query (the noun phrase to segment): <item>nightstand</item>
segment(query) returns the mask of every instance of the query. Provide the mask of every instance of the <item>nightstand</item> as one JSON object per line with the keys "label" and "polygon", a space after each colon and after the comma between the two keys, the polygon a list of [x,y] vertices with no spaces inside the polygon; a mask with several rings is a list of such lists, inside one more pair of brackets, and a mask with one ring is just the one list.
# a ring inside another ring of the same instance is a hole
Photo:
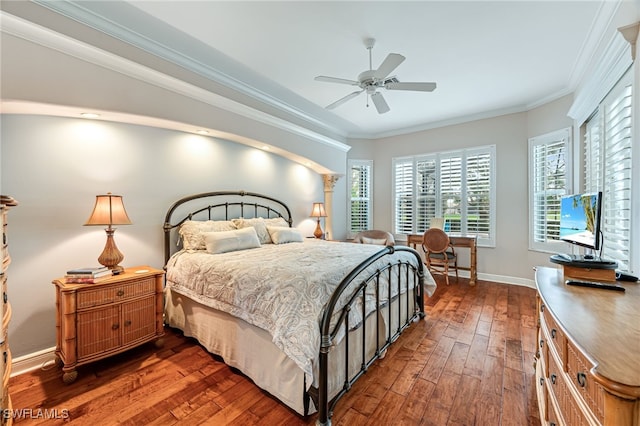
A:
{"label": "nightstand", "polygon": [[64,383],[72,383],[77,377],[76,367],[117,354],[147,342],[155,340],[157,346],[162,346],[163,326],[163,271],[144,266],[125,269],[124,273],[107,278],[95,284],[68,284],[63,277],[52,281],[56,288],[56,300],[57,312],[56,319],[57,341],[56,354],[57,360],[62,366]]}

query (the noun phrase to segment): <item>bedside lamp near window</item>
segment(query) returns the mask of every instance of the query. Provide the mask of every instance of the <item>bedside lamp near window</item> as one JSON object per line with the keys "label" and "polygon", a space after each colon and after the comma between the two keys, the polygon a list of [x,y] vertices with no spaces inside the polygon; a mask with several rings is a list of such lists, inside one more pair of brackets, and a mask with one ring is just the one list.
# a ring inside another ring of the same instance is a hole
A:
{"label": "bedside lamp near window", "polygon": [[120,273],[125,269],[118,264],[124,259],[124,255],[119,251],[115,243],[113,236],[116,229],[111,225],[128,225],[132,223],[127,214],[122,201],[122,196],[107,193],[106,195],[97,195],[95,205],[92,213],[90,217],[84,225],[97,225],[108,226],[105,230],[107,234],[107,241],[104,249],[98,260],[100,264],[107,267],[112,270],[115,275]]}
{"label": "bedside lamp near window", "polygon": [[320,224],[320,217],[328,217],[325,211],[324,206],[322,202],[317,202],[313,204],[312,211],[309,217],[313,217],[317,218],[317,225],[314,234],[315,238],[320,239],[323,235],[323,231]]}

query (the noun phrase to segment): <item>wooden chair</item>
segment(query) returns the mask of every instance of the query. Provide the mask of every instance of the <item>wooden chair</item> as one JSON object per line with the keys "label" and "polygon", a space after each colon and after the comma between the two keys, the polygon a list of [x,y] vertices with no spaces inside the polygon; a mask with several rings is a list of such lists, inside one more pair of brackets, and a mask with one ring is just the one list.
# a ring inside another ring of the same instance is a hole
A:
{"label": "wooden chair", "polygon": [[390,246],[395,246],[395,240],[392,234],[386,231],[380,230],[365,230],[367,231],[362,231],[356,234],[354,238],[354,243],[369,244],[374,244]]}
{"label": "wooden chair", "polygon": [[456,281],[458,277],[457,257],[454,249],[450,244],[449,236],[443,230],[436,228],[430,228],[423,234],[423,239],[422,246],[425,253],[425,264],[430,272],[436,272],[444,274],[447,286],[449,283],[449,266],[452,265],[456,273]]}

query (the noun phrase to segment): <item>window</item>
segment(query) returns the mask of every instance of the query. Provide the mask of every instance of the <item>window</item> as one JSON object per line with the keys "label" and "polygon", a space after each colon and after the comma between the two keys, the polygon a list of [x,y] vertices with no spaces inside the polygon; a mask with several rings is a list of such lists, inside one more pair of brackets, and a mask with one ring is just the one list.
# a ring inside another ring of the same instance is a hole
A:
{"label": "window", "polygon": [[349,160],[348,165],[348,183],[350,202],[349,227],[349,233],[348,237],[351,238],[358,232],[372,228],[372,221],[371,217],[372,213],[372,174],[373,162],[369,160]]}
{"label": "window", "polygon": [[626,271],[630,270],[632,220],[631,222],[632,165],[632,74],[629,70],[604,99],[594,114],[585,124],[584,155],[584,179],[586,191],[603,191],[602,224],[603,240],[602,257],[618,261],[618,269]]}
{"label": "window", "polygon": [[478,245],[495,246],[495,145],[461,150],[393,159],[394,205],[394,233],[399,234],[418,234],[427,230],[431,217],[441,217],[445,218],[445,225],[453,233],[478,235]]}
{"label": "window", "polygon": [[567,178],[570,174],[567,160],[570,156],[571,138],[571,129],[568,128],[530,139],[529,146],[529,249],[553,252],[559,251],[559,218],[561,197],[568,194]]}

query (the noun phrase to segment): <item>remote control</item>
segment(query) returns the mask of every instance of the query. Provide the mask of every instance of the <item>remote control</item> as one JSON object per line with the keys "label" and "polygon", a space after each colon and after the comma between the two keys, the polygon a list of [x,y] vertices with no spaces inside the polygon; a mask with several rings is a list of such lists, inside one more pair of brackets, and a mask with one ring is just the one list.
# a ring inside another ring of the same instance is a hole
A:
{"label": "remote control", "polygon": [[566,284],[569,285],[587,287],[603,289],[609,290],[620,291],[624,292],[625,288],[621,286],[614,284],[610,284],[598,282],[585,281],[573,280],[566,280]]}

